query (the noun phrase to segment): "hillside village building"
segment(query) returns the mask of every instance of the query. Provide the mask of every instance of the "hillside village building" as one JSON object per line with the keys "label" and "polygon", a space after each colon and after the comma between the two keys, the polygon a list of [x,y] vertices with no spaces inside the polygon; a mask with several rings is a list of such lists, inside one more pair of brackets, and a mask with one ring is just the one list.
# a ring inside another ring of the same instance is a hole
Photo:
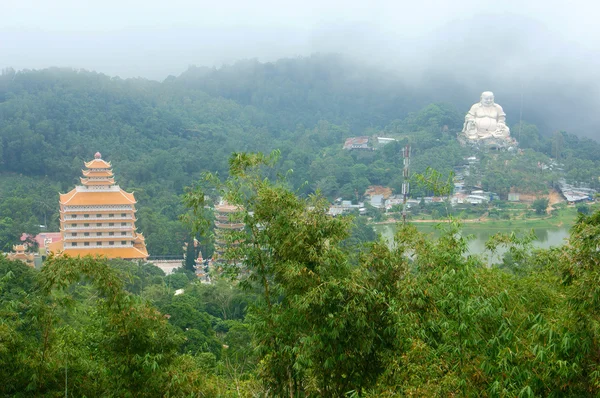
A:
{"label": "hillside village building", "polygon": [[85,163],[86,168],[80,180],[82,185],[77,186],[68,193],[60,195],[60,226],[61,240],[49,244],[49,250],[55,253],[63,253],[70,256],[100,255],[108,258],[137,259],[147,259],[148,255],[144,238],[141,234],[136,233],[135,221],[136,203],[133,193],[124,192],[115,182],[110,162],[103,160],[99,151],[93,160]]}
{"label": "hillside village building", "polygon": [[344,144],[343,149],[348,150],[374,150],[369,144],[369,136],[362,136],[360,137],[353,137],[347,138]]}
{"label": "hillside village building", "polygon": [[38,244],[38,252],[42,255],[46,255],[51,244],[58,241],[62,239],[61,232],[42,232],[34,236],[30,235],[26,233],[23,233],[20,239],[22,243],[23,242],[32,241]]}

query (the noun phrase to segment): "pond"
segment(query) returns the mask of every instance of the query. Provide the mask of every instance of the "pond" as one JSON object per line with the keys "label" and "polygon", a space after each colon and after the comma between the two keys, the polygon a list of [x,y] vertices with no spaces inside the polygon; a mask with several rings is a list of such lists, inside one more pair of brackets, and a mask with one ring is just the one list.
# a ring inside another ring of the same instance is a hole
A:
{"label": "pond", "polygon": [[[469,254],[490,254],[485,249],[485,242],[493,235],[499,232],[508,233],[514,232],[518,234],[528,233],[531,229],[518,228],[514,229],[510,227],[502,228],[495,227],[493,228],[486,228],[480,225],[475,228],[471,227],[467,224],[463,224],[462,233],[468,235],[474,236],[469,242]],[[533,228],[535,234],[537,239],[532,243],[535,248],[546,248],[563,245],[569,236],[569,229],[564,227],[556,227],[552,228]],[[376,232],[381,234],[390,244],[393,240],[393,236],[396,231],[396,224],[383,224],[374,226]],[[429,233],[435,236],[439,235],[439,231],[434,228],[434,224],[418,223],[417,228],[422,232]],[[499,250],[498,257],[503,254],[504,250]],[[496,263],[499,258],[495,258],[491,260]]]}

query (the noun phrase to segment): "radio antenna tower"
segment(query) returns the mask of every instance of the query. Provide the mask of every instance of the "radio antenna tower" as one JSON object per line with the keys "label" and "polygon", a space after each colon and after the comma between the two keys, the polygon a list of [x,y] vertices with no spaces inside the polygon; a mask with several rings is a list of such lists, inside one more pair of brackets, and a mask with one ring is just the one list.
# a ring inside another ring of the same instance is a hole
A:
{"label": "radio antenna tower", "polygon": [[403,204],[402,217],[404,226],[406,224],[407,212],[407,200],[409,193],[410,188],[409,179],[409,173],[410,157],[411,149],[408,143],[403,150],[403,165],[404,163],[403,174],[404,180],[402,184]]}

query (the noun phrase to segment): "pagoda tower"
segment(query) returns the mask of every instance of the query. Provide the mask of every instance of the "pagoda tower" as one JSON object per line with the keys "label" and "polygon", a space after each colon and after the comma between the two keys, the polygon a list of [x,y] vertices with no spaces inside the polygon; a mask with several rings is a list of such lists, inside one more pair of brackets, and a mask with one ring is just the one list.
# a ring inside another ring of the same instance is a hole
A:
{"label": "pagoda tower", "polygon": [[[215,246],[214,259],[218,261],[222,258],[228,246],[227,241],[232,239],[226,235],[238,231],[242,231],[246,225],[243,221],[243,210],[240,206],[232,205],[222,200],[219,204],[214,207],[215,223]],[[236,242],[232,242],[231,245],[236,247]]]}
{"label": "pagoda tower", "polygon": [[50,245],[50,251],[71,256],[99,255],[109,258],[136,259],[147,259],[148,255],[144,238],[141,234],[136,233],[135,220],[135,199],[133,193],[124,192],[115,182],[111,164],[102,159],[101,155],[98,151],[93,160],[85,163],[85,169],[81,178],[81,184],[66,194],[60,194],[60,224],[61,240]]}

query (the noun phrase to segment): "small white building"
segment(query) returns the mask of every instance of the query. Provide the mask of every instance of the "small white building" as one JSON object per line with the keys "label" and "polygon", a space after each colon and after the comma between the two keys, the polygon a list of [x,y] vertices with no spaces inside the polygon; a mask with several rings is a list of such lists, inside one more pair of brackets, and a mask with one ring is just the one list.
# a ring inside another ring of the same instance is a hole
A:
{"label": "small white building", "polygon": [[377,141],[379,145],[385,145],[392,142],[396,141],[396,139],[392,138],[381,137],[377,137]]}
{"label": "small white building", "polygon": [[370,205],[376,208],[383,208],[384,206],[384,199],[383,195],[374,195],[370,197]]}
{"label": "small white building", "polygon": [[364,203],[359,202],[357,205],[353,205],[351,200],[342,200],[339,198],[341,200],[336,200],[337,204],[330,206],[328,213],[333,216],[336,216],[353,211],[354,210],[358,210],[362,207],[364,207]]}
{"label": "small white building", "polygon": [[336,217],[334,216],[342,215],[344,212],[345,211],[343,207],[335,205],[331,206],[330,207],[328,213],[330,215]]}
{"label": "small white building", "polygon": [[393,206],[403,204],[403,199],[401,198],[391,198],[385,201],[385,208],[386,210],[390,210]]}
{"label": "small white building", "polygon": [[471,204],[478,204],[487,203],[489,200],[489,198],[485,196],[481,195],[474,195],[472,194],[467,197],[466,201]]}

